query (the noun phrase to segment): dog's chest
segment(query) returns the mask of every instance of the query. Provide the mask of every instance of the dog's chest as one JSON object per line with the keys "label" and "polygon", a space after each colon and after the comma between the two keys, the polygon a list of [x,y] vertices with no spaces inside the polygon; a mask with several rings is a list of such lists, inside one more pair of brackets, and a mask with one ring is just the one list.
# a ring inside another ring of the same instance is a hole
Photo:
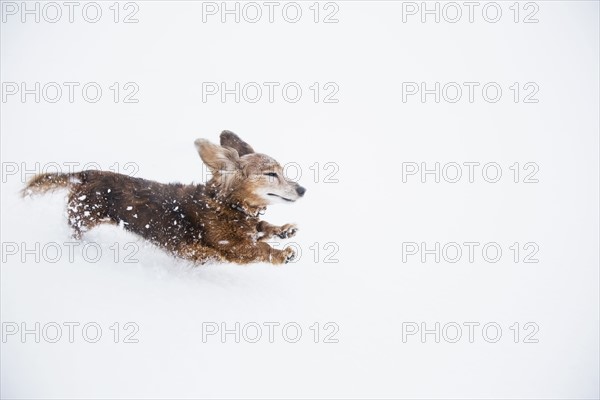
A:
{"label": "dog's chest", "polygon": [[258,222],[258,218],[247,215],[240,211],[226,204],[210,200],[206,202],[197,201],[191,204],[186,208],[191,224],[199,234],[198,236],[204,242],[208,244],[226,241],[252,241],[256,240],[256,229]]}

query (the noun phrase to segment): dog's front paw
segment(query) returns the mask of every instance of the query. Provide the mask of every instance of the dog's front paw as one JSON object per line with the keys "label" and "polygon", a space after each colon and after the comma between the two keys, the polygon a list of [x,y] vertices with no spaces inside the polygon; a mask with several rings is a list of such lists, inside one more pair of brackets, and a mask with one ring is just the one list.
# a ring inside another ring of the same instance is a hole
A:
{"label": "dog's front paw", "polygon": [[298,229],[296,225],[294,224],[286,224],[282,226],[280,232],[276,235],[280,238],[284,239],[293,237],[297,233]]}
{"label": "dog's front paw", "polygon": [[296,257],[296,253],[294,249],[290,247],[288,247],[282,250],[276,250],[276,252],[273,257],[272,255],[271,261],[272,263],[277,264],[286,264],[293,261]]}
{"label": "dog's front paw", "polygon": [[296,254],[295,250],[290,247],[287,247],[287,248],[283,250],[285,258],[284,261],[286,264],[293,261],[295,258],[296,260]]}

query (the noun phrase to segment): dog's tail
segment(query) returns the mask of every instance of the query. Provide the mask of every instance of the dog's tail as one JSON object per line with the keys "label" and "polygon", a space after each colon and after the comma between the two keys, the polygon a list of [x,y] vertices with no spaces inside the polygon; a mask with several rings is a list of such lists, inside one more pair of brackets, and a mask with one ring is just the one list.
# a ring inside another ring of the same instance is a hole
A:
{"label": "dog's tail", "polygon": [[74,184],[81,183],[84,177],[82,172],[76,172],[72,173],[49,173],[39,174],[30,179],[25,187],[20,193],[24,197],[36,194],[41,194],[61,188],[67,188]]}

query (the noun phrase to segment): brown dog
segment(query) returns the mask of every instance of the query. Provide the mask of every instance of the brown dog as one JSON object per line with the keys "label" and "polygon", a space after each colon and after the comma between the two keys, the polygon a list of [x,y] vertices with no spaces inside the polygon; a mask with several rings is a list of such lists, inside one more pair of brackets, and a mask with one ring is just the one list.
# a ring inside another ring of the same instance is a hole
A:
{"label": "brown dog", "polygon": [[274,236],[285,238],[295,235],[297,228],[291,224],[275,226],[259,219],[267,205],[277,202],[294,202],[305,194],[305,188],[284,178],[282,167],[272,158],[263,154],[255,153],[251,146],[229,131],[223,131],[220,136],[221,146],[213,144],[204,139],[195,140],[195,144],[202,160],[209,168],[213,176],[205,185],[164,184],[111,172],[90,170],[72,173],[40,174],[31,179],[22,194],[41,193],[63,187],[69,188],[68,207],[68,219],[76,238],[80,238],[82,233],[101,223],[118,224],[180,257],[199,263],[214,260],[240,263],[269,262],[276,264],[287,263],[296,256],[291,247],[280,251],[263,242]]}

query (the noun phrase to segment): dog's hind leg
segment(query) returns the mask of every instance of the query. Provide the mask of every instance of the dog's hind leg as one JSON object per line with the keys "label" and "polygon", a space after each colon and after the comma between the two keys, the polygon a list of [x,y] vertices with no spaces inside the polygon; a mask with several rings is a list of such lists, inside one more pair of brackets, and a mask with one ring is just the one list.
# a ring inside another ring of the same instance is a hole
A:
{"label": "dog's hind leg", "polygon": [[106,206],[103,204],[102,199],[95,195],[84,194],[84,191],[80,190],[74,190],[70,193],[67,208],[68,222],[73,232],[72,234],[73,238],[79,240],[85,232],[102,223],[107,222],[112,222],[106,214],[105,210]]}
{"label": "dog's hind leg", "polygon": [[83,204],[76,199],[71,199],[68,203],[67,209],[68,223],[72,230],[72,237],[77,240],[80,240],[83,234],[97,224],[96,219],[93,217],[88,209],[89,207]]}
{"label": "dog's hind leg", "polygon": [[224,257],[216,250],[209,247],[198,244],[181,244],[175,249],[173,249],[173,254],[179,257],[198,264],[204,264],[211,261],[223,261]]}

